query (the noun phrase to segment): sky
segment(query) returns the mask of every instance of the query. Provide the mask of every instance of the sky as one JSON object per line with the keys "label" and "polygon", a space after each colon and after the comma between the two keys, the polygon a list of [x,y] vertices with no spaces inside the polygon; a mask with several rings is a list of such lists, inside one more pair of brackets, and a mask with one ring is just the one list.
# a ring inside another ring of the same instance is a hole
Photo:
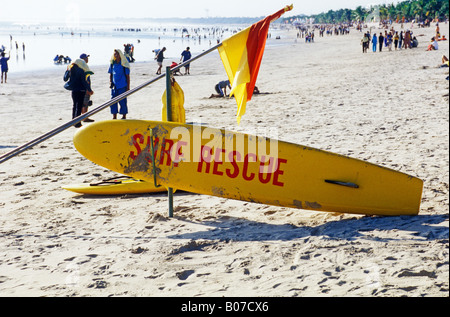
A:
{"label": "sky", "polygon": [[77,19],[114,18],[118,17],[127,18],[160,18],[175,17],[182,18],[221,17],[257,17],[270,15],[289,4],[294,4],[294,10],[284,16],[290,16],[302,14],[316,14],[330,10],[336,10],[344,8],[354,9],[358,6],[366,6],[378,4],[388,4],[398,2],[393,0],[318,0],[314,1],[308,0],[226,0],[222,1],[204,0],[130,0],[126,1],[108,0],[79,0],[75,1],[69,0],[3,0],[0,9],[0,21],[31,22],[64,21]]}

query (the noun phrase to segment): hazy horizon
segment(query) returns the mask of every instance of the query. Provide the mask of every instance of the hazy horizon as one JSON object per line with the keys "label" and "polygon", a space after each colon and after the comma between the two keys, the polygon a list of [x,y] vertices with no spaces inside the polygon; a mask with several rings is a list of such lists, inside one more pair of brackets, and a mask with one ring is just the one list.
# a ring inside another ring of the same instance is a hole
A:
{"label": "hazy horizon", "polygon": [[302,0],[289,1],[283,0],[250,0],[246,1],[234,0],[229,0],[225,3],[200,0],[189,2],[178,0],[169,0],[157,3],[143,0],[136,0],[128,6],[122,7],[124,1],[104,0],[87,1],[89,0],[68,1],[61,5],[55,5],[54,1],[46,0],[18,0],[10,2],[5,0],[0,11],[0,21],[22,23],[63,22],[69,23],[74,21],[81,22],[97,19],[168,19],[229,18],[256,17],[267,16],[290,4],[294,4],[294,9],[286,13],[285,17],[300,15],[310,15],[317,14],[331,10],[348,9],[354,9],[359,6],[367,7],[373,5],[398,2],[399,1],[372,0],[325,0],[313,2]]}

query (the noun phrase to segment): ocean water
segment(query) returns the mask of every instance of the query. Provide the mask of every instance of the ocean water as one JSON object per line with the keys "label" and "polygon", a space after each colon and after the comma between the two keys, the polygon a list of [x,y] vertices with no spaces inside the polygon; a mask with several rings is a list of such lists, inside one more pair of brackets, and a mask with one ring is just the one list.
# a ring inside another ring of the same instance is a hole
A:
{"label": "ocean water", "polygon": [[88,23],[79,25],[75,28],[64,25],[52,24],[35,24],[27,25],[0,23],[0,47],[4,45],[6,53],[10,52],[9,72],[19,72],[36,71],[57,67],[64,68],[68,65],[55,65],[53,61],[56,55],[68,56],[74,61],[83,53],[90,54],[89,65],[93,66],[100,65],[108,65],[115,49],[124,49],[124,44],[132,44],[134,48],[134,57],[137,62],[145,62],[154,60],[155,55],[152,51],[166,46],[167,50],[165,56],[168,61],[180,62],[181,52],[189,46],[194,56],[209,48],[247,26],[243,25],[225,26],[202,25],[197,26],[191,25],[186,26],[173,24],[162,25],[138,23],[100,22],[102,23]]}

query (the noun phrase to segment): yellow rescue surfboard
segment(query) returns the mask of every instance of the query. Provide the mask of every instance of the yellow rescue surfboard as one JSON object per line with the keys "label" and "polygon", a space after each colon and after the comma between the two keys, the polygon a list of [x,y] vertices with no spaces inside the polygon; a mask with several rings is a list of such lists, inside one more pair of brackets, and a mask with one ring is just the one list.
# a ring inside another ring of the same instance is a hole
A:
{"label": "yellow rescue surfboard", "polygon": [[75,184],[64,186],[62,188],[76,193],[90,195],[114,195],[137,194],[158,193],[165,192],[168,190],[164,187],[156,187],[153,182],[147,182],[135,179],[130,178],[126,179],[122,178],[115,178],[96,183],[85,184]]}
{"label": "yellow rescue surfboard", "polygon": [[116,120],[95,123],[79,130],[74,137],[74,145],[81,154],[93,162],[121,174],[150,182],[156,181],[160,185],[196,193],[264,204],[311,210],[373,215],[415,215],[419,213],[422,195],[423,183],[421,179],[363,161],[304,146],[261,137],[202,126],[152,121]]}

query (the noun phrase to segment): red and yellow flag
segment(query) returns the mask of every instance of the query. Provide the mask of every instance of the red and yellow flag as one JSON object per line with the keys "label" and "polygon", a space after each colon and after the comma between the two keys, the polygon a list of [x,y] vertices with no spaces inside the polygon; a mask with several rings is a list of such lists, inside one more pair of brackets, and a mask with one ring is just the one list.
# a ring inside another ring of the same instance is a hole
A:
{"label": "red and yellow flag", "polygon": [[247,101],[251,100],[258,75],[264,51],[270,24],[286,12],[293,9],[293,4],[260,21],[222,42],[222,44],[218,49],[223,63],[232,87],[230,95],[235,97],[238,106],[237,117],[238,124],[240,123],[241,117],[245,114]]}

